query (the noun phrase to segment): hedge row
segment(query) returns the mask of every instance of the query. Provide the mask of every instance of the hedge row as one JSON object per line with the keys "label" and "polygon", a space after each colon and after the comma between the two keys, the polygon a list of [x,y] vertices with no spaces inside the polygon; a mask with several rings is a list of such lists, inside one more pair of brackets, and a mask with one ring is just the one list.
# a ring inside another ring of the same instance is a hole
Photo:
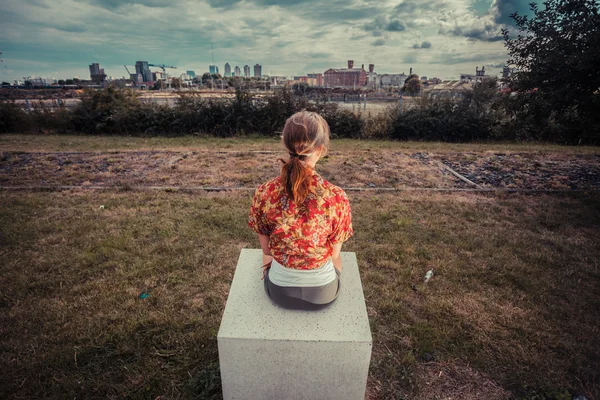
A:
{"label": "hedge row", "polygon": [[304,109],[321,113],[329,123],[334,138],[369,138],[463,142],[477,140],[540,140],[564,143],[598,143],[598,125],[577,119],[576,110],[559,122],[555,115],[544,116],[536,112],[536,101],[534,97],[499,95],[494,82],[479,86],[458,101],[421,98],[410,109],[401,109],[396,105],[375,116],[340,109],[337,104],[311,101],[288,90],[281,90],[267,97],[255,97],[238,88],[234,99],[205,99],[195,95],[182,95],[173,106],[141,102],[133,91],[110,88],[100,91],[88,91],[82,97],[80,103],[71,109],[62,108],[50,109],[35,103],[29,113],[13,102],[0,102],[0,132],[38,132],[135,135],[156,136],[177,136],[193,134],[203,134],[224,137],[248,134],[278,135],[288,117],[294,113]]}

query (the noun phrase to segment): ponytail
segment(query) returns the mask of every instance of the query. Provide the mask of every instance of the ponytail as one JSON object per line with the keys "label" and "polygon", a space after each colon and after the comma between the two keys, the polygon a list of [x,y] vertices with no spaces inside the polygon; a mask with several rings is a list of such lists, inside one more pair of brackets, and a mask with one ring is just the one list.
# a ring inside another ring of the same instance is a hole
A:
{"label": "ponytail", "polygon": [[298,205],[302,204],[308,195],[310,187],[312,174],[311,167],[307,166],[304,161],[318,148],[327,150],[329,145],[329,126],[323,117],[316,113],[305,111],[301,111],[296,113],[287,119],[283,130],[282,141],[291,156],[289,160],[278,159],[284,164],[281,171],[281,181],[288,196]]}
{"label": "ponytail", "polygon": [[282,159],[278,159],[284,163],[281,172],[282,183],[288,196],[298,205],[303,203],[309,192],[311,174],[308,167],[300,160],[306,156],[293,154],[287,162]]}

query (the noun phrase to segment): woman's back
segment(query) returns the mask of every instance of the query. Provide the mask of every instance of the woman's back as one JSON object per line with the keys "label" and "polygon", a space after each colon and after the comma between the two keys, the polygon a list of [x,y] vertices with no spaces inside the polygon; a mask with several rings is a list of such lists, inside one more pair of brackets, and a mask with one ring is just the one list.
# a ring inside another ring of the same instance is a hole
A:
{"label": "woman's back", "polygon": [[353,234],[348,197],[342,189],[323,179],[312,167],[307,196],[300,206],[290,199],[280,177],[276,177],[257,188],[249,217],[249,224],[256,232],[269,237],[269,248],[274,259],[289,268],[302,270],[319,268],[332,254],[332,244],[344,242]]}

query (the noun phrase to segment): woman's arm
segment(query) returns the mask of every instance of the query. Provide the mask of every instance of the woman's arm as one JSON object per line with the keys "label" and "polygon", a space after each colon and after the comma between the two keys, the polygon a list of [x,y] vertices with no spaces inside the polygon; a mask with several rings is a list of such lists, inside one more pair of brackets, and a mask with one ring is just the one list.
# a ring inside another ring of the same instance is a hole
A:
{"label": "woman's arm", "polygon": [[263,265],[264,265],[272,261],[273,258],[270,251],[269,246],[269,237],[261,234],[259,234],[259,239],[263,253]]}
{"label": "woman's arm", "polygon": [[332,261],[333,263],[335,268],[341,273],[342,269],[341,259],[340,255],[343,242],[338,243],[334,244],[333,245]]}

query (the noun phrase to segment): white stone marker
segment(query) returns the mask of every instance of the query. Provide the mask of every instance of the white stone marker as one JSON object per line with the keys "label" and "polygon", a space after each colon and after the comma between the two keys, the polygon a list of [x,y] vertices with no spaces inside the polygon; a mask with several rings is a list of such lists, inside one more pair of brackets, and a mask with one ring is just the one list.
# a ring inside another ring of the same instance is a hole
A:
{"label": "white stone marker", "polygon": [[258,249],[242,249],[238,262],[217,337],[223,395],[225,400],[242,399],[302,399],[335,400],[364,399],[372,345],[372,339],[355,252],[341,252],[342,263],[341,286],[338,298],[326,308],[316,311],[291,310],[282,308],[271,301],[265,292],[262,279],[262,251]]}

